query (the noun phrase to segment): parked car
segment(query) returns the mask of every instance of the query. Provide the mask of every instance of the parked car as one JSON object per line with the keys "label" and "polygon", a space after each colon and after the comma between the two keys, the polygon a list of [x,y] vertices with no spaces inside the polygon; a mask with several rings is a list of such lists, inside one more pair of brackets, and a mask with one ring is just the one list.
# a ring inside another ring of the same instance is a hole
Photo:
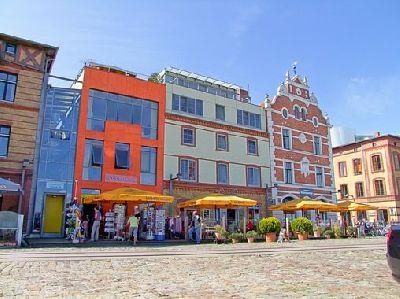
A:
{"label": "parked car", "polygon": [[395,224],[397,225],[392,225],[389,230],[387,236],[387,258],[388,264],[392,272],[393,277],[399,282],[400,282],[400,224]]}

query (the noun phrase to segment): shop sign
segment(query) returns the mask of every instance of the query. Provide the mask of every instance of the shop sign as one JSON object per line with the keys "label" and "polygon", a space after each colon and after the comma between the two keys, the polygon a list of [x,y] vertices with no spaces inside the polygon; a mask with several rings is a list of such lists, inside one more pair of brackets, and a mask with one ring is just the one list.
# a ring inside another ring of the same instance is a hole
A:
{"label": "shop sign", "polygon": [[300,195],[303,196],[308,196],[310,197],[314,195],[314,193],[313,189],[311,189],[301,188],[300,191]]}
{"label": "shop sign", "polygon": [[137,184],[137,180],[136,176],[127,176],[111,174],[106,174],[105,179],[106,182],[119,183],[124,183]]}
{"label": "shop sign", "polygon": [[46,188],[49,189],[64,190],[65,188],[65,183],[63,182],[48,181],[47,183],[46,181]]}

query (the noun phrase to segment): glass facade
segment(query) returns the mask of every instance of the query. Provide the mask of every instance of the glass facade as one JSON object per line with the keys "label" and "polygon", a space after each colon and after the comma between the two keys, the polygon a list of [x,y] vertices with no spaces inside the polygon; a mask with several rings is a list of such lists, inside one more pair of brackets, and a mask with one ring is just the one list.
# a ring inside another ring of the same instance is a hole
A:
{"label": "glass facade", "polygon": [[142,125],[142,137],[150,139],[157,139],[158,129],[158,103],[152,101],[120,95],[99,91],[91,89],[89,92],[89,101],[87,125],[87,129],[97,131],[104,131],[105,125],[105,121],[108,120]]}
{"label": "glass facade", "polygon": [[64,204],[70,202],[72,198],[77,131],[78,116],[81,96],[79,90],[64,88],[48,88],[44,108],[44,115],[40,146],[39,163],[37,185],[35,197],[35,213],[43,214],[44,206],[44,202],[46,194],[58,194],[65,195],[65,199]]}

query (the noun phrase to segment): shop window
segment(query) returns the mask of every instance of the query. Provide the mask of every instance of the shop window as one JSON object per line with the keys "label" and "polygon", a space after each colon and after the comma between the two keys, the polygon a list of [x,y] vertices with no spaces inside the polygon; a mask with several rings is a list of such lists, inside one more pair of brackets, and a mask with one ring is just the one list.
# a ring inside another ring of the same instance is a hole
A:
{"label": "shop window", "polygon": [[383,169],[382,159],[380,154],[374,154],[376,155],[372,155],[371,160],[372,158],[372,168],[374,172],[382,171]]}
{"label": "shop window", "polygon": [[17,47],[15,44],[10,43],[6,43],[5,51],[9,54],[14,55],[16,55]]}
{"label": "shop window", "polygon": [[339,177],[346,177],[347,175],[347,169],[346,162],[344,161],[338,163],[339,173]]}
{"label": "shop window", "polygon": [[9,126],[0,126],[0,157],[7,157],[8,155],[9,146],[10,140],[11,127]]}
{"label": "shop window", "polygon": [[256,139],[252,139],[248,138],[247,141],[247,153],[250,155],[258,155],[258,143]]}
{"label": "shop window", "polygon": [[393,153],[394,167],[396,171],[400,170],[400,153],[396,152]]}
{"label": "shop window", "polygon": [[321,137],[318,136],[314,136],[313,140],[314,154],[316,155],[320,155],[322,154],[322,150]]}
{"label": "shop window", "polygon": [[195,129],[192,128],[182,127],[182,137],[181,135],[183,145],[194,146],[196,145],[196,136]]}
{"label": "shop window", "polygon": [[283,144],[283,148],[286,149],[290,150],[292,146],[291,137],[291,131],[288,129],[283,128],[282,131]]}
{"label": "shop window", "polygon": [[216,104],[216,119],[218,120],[225,121],[225,107],[221,105]]}
{"label": "shop window", "polygon": [[129,160],[130,152],[130,145],[128,144],[120,143],[116,143],[115,146],[115,163],[114,167],[117,169],[129,169],[130,165],[130,158]]}
{"label": "shop window", "polygon": [[374,182],[375,192],[376,196],[380,196],[385,195],[385,191],[384,180],[382,179],[376,179]]}
{"label": "shop window", "polygon": [[340,193],[341,199],[343,199],[348,198],[349,194],[348,191],[348,185],[346,184],[341,184],[340,187]]}
{"label": "shop window", "polygon": [[103,161],[103,142],[96,140],[86,140],[85,147],[84,165],[83,170],[83,179],[86,180],[100,181],[101,177]]}
{"label": "shop window", "polygon": [[284,169],[285,183],[288,184],[293,184],[293,163],[291,162],[285,162],[284,165]]}
{"label": "shop window", "polygon": [[17,75],[5,72],[0,71],[0,101],[14,102],[17,82]]}
{"label": "shop window", "polygon": [[353,167],[354,175],[358,175],[362,174],[362,168],[361,159],[358,158],[353,160]]}
{"label": "shop window", "polygon": [[141,164],[140,183],[144,185],[155,185],[156,183],[156,168],[157,152],[156,148],[148,147],[142,147],[141,150]]}
{"label": "shop window", "polygon": [[216,133],[216,149],[222,151],[228,151],[228,135],[223,133]]}
{"label": "shop window", "polygon": [[316,166],[315,169],[316,179],[316,183],[317,187],[324,187],[324,175],[323,171],[324,171],[322,167]]}
{"label": "shop window", "polygon": [[254,187],[260,187],[261,185],[261,172],[259,167],[249,166],[248,165],[246,170],[247,172],[247,186]]}
{"label": "shop window", "polygon": [[228,184],[229,179],[228,170],[228,164],[219,162],[217,164],[217,184]]}
{"label": "shop window", "polygon": [[180,165],[179,170],[180,168],[181,180],[190,181],[197,181],[197,161],[195,160],[183,158],[179,160]]}
{"label": "shop window", "polygon": [[356,196],[357,198],[362,197],[364,197],[364,193],[363,184],[362,182],[359,182],[355,183],[355,190]]}

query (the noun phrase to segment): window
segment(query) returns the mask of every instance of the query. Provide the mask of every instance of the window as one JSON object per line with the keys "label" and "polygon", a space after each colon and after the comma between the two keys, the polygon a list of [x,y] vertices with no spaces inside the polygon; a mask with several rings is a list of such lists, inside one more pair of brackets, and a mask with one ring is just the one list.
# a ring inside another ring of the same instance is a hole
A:
{"label": "window", "polygon": [[201,116],[203,116],[203,101],[198,99],[189,98],[184,96],[173,94],[172,103],[172,110],[178,111],[190,114]]}
{"label": "window", "polygon": [[301,118],[301,114],[300,109],[298,106],[295,106],[294,109],[294,114],[296,119],[300,119]]}
{"label": "window", "polygon": [[316,179],[316,183],[317,187],[324,187],[324,177],[323,168],[318,166],[315,167]]}
{"label": "window", "polygon": [[286,120],[288,117],[288,110],[285,108],[283,108],[282,111],[282,115]]}
{"label": "window", "polygon": [[9,73],[0,71],[0,101],[2,100],[3,101],[14,102],[17,82],[17,75],[16,75]]}
{"label": "window", "polygon": [[221,105],[216,104],[216,119],[218,120],[225,121],[225,107]]}
{"label": "window", "polygon": [[194,146],[196,145],[195,133],[195,129],[192,128],[182,127],[182,143],[183,145]]}
{"label": "window", "polygon": [[261,176],[260,169],[259,167],[249,166],[248,165],[246,172],[247,170],[247,186],[256,187],[260,187],[261,185]]}
{"label": "window", "polygon": [[338,163],[339,173],[339,177],[346,177],[347,175],[347,169],[346,162],[343,161]]}
{"label": "window", "polygon": [[247,153],[253,155],[258,155],[258,147],[257,140],[255,139],[247,139]]}
{"label": "window", "polygon": [[237,124],[247,126],[254,128],[261,129],[261,115],[259,114],[250,113],[250,112],[242,110],[237,110]]}
{"label": "window", "polygon": [[397,187],[397,191],[398,193],[396,194],[400,195],[400,178],[396,178]]}
{"label": "window", "polygon": [[226,163],[218,162],[217,165],[217,184],[228,184],[229,180],[229,177],[228,172],[229,174],[228,168],[228,164]]}
{"label": "window", "polygon": [[83,179],[86,180],[100,181],[101,179],[103,160],[103,142],[96,140],[86,140],[85,147],[85,151],[83,171]]}
{"label": "window", "polygon": [[6,44],[6,48],[5,48],[7,53],[12,55],[16,55],[17,46],[15,44],[7,43]]}
{"label": "window", "polygon": [[313,123],[314,127],[317,127],[319,123],[318,118],[317,117],[313,117]]}
{"label": "window", "polygon": [[372,168],[374,172],[382,171],[383,169],[382,161],[381,159],[381,155],[379,154],[374,154],[376,155],[372,155],[371,160],[372,158]]}
{"label": "window", "polygon": [[400,170],[400,153],[396,152],[393,153],[394,166],[395,170]]}
{"label": "window", "polygon": [[304,121],[306,121],[307,112],[305,108],[301,108],[301,119]]}
{"label": "window", "polygon": [[286,149],[290,150],[291,148],[291,133],[289,129],[287,129],[283,128],[282,131],[283,144],[283,148]]}
{"label": "window", "polygon": [[11,127],[7,126],[0,126],[0,157],[7,157],[8,153],[10,138]]}
{"label": "window", "polygon": [[362,182],[358,182],[356,183],[355,184],[355,190],[356,196],[357,198],[362,197],[364,197],[363,183]]}
{"label": "window", "polygon": [[293,163],[291,162],[286,162],[284,163],[284,167],[285,183],[288,184],[293,184]]}
{"label": "window", "polygon": [[219,150],[224,151],[228,151],[228,135],[226,134],[221,133],[217,133],[216,136],[216,149]]}
{"label": "window", "polygon": [[385,195],[385,193],[384,180],[382,179],[376,179],[374,182],[375,192],[376,196],[380,196]]}
{"label": "window", "polygon": [[353,167],[354,175],[358,175],[362,174],[362,168],[361,159],[358,158],[353,160]]}
{"label": "window", "polygon": [[317,155],[321,155],[322,153],[321,137],[317,136],[314,136],[313,140],[314,142],[313,141],[314,149],[314,154]]}
{"label": "window", "polygon": [[156,168],[157,152],[156,148],[148,147],[142,147],[141,150],[141,163],[140,168],[141,166],[140,179],[140,183],[144,185],[155,185],[156,183]]}
{"label": "window", "polygon": [[120,143],[116,143],[115,146],[115,166],[113,166],[117,169],[129,169],[130,165],[130,161],[129,157],[130,153],[130,148],[129,144]]}
{"label": "window", "polygon": [[347,184],[344,184],[340,185],[340,191],[341,199],[349,198],[348,197],[349,193],[348,192],[348,188]]}
{"label": "window", "polygon": [[197,181],[197,162],[196,160],[188,159],[180,159],[179,161],[180,165],[179,170],[180,168],[181,180],[190,181]]}
{"label": "window", "polygon": [[93,90],[89,90],[89,105],[88,112],[87,127],[89,130],[100,131],[104,131],[105,125],[105,121],[109,120],[141,125],[142,133],[142,137],[150,139],[156,139],[158,132],[158,103],[131,97]]}

